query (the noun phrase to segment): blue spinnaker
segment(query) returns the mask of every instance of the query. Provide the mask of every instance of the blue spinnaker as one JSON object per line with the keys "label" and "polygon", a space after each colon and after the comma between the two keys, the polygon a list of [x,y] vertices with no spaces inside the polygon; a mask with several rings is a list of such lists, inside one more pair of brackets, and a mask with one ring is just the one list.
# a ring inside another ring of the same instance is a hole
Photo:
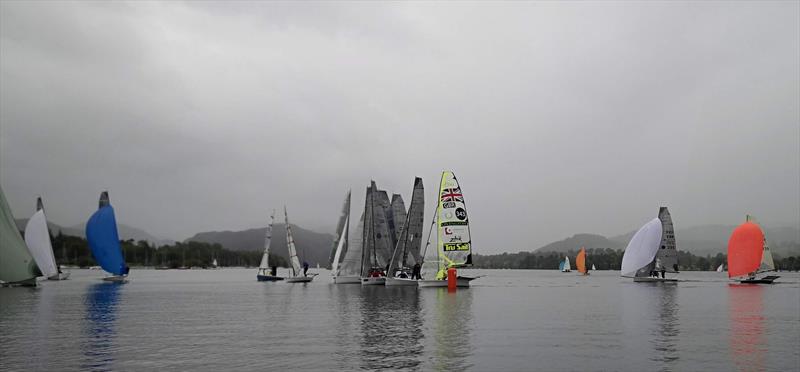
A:
{"label": "blue spinnaker", "polygon": [[120,245],[115,217],[113,208],[109,205],[100,208],[91,216],[86,226],[86,237],[95,259],[104,270],[115,275],[128,275],[129,269],[125,264]]}
{"label": "blue spinnaker", "polygon": [[566,261],[560,261],[559,266],[559,270],[563,271],[564,270],[565,262]]}

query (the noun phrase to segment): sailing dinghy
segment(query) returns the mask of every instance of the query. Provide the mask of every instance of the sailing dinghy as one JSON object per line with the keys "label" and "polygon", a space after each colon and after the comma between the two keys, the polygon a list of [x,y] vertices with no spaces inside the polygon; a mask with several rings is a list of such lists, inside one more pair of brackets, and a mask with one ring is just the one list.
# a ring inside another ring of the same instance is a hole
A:
{"label": "sailing dinghy", "polygon": [[288,283],[307,283],[312,281],[317,274],[310,274],[303,272],[304,268],[301,266],[292,234],[287,212],[284,206],[285,221],[287,245],[291,264],[292,276],[284,279]]}
{"label": "sailing dinghy", "polygon": [[48,228],[43,206],[42,200],[39,196],[37,199],[37,210],[34,214],[28,221],[26,225],[24,238],[29,250],[41,272],[48,280],[63,280],[68,278],[70,273],[62,273],[56,264],[50,238],[50,234]]}
{"label": "sailing dinghy", "polygon": [[593,271],[597,270],[594,264],[593,263],[591,271],[592,270]]}
{"label": "sailing dinghy", "polygon": [[724,264],[721,264],[717,267],[716,272],[724,272]]}
{"label": "sailing dinghy", "polygon": [[589,275],[588,270],[585,263],[586,259],[586,251],[584,247],[582,247],[577,255],[576,260],[576,266],[578,271],[583,275]]}
{"label": "sailing dinghy", "polygon": [[[678,273],[677,254],[673,224],[667,207],[661,207],[657,218],[653,219],[640,228],[631,239],[623,255],[621,273],[622,277],[633,277],[635,282],[678,282],[673,278],[666,278],[665,273]],[[660,272],[661,278],[657,277]]]}
{"label": "sailing dinghy", "polygon": [[11,286],[11,285],[36,286],[37,266],[17,228],[15,221],[1,187],[0,189],[0,284]]}
{"label": "sailing dinghy", "polygon": [[[472,267],[472,255],[470,229],[463,195],[458,182],[453,172],[444,170],[440,181],[439,198],[432,225],[431,232],[435,228],[437,235],[436,249],[431,252],[427,252],[430,245],[430,231],[423,256],[424,260],[422,264],[423,279],[418,281],[418,287],[447,287],[446,272],[447,268]],[[478,277],[457,276],[457,287],[469,287],[471,281]]]}
{"label": "sailing dinghy", "polygon": [[402,226],[400,227],[398,239],[390,263],[387,277],[386,278],[386,286],[416,286],[421,271],[420,262],[420,256],[421,238],[424,220],[424,187],[421,177],[416,177],[414,183],[414,187],[412,195],[411,204]]}
{"label": "sailing dinghy", "polygon": [[129,272],[129,268],[125,263],[120,244],[114,210],[110,203],[108,192],[104,190],[101,194],[99,201],[99,208],[90,218],[86,226],[86,237],[92,252],[94,258],[104,270],[113,276],[103,278],[104,281],[125,282]]}
{"label": "sailing dinghy", "polygon": [[571,272],[571,267],[570,262],[568,257],[565,257],[564,261],[561,262],[559,266],[560,271],[563,272],[567,272],[565,273]]}
{"label": "sailing dinghy", "polygon": [[757,284],[771,284],[780,276],[770,275],[757,279],[758,274],[775,271],[775,265],[763,231],[752,216],[747,215],[745,222],[734,230],[729,240],[728,247],[728,274],[729,278],[740,281],[740,283]]}
{"label": "sailing dinghy", "polygon": [[362,285],[384,285],[386,273],[391,254],[392,238],[390,234],[387,217],[390,213],[390,203],[386,192],[377,188],[376,184],[373,180],[366,191],[364,228],[362,232],[363,240],[363,245],[360,277]]}
{"label": "sailing dinghy", "polygon": [[271,242],[272,229],[273,227],[275,211],[273,210],[270,218],[270,222],[266,230],[265,237],[265,248],[259,267],[257,274],[257,281],[277,281],[285,279],[277,276],[277,267],[270,267],[269,262],[269,257]]}
{"label": "sailing dinghy", "polygon": [[[353,252],[350,252],[349,241],[350,210],[351,198],[351,191],[347,192],[341,215],[337,225],[337,236],[334,241],[333,248],[331,255],[331,273],[333,277],[333,282],[337,284],[356,284],[360,283],[360,277],[357,271],[353,270],[354,268]],[[360,246],[357,253],[360,259]],[[360,223],[363,224],[363,217]]]}

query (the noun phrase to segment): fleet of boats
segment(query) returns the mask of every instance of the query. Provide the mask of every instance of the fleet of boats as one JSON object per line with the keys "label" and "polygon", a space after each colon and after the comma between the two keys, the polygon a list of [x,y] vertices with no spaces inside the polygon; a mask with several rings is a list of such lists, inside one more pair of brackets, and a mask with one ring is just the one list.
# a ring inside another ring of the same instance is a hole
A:
{"label": "fleet of boats", "polygon": [[[424,186],[421,178],[415,178],[408,211],[400,194],[393,194],[390,201],[387,191],[379,189],[373,180],[366,190],[364,207],[350,240],[351,191],[346,194],[330,256],[331,272],[335,284],[435,287],[447,287],[453,280],[458,287],[468,287],[475,277],[457,275],[457,269],[472,266],[472,245],[468,215],[460,184],[452,171],[444,171],[441,176],[437,201],[426,244],[421,251],[424,216]],[[42,199],[37,197],[36,211],[27,222],[22,239],[5,196],[0,188],[0,285],[36,285],[36,278],[42,276],[49,280],[65,280],[70,274],[61,271],[55,260]],[[661,207],[657,216],[643,225],[630,239],[622,257],[621,275],[637,282],[677,282],[678,258],[673,222],[667,207]],[[729,278],[742,283],[765,284],[772,283],[780,276],[763,274],[775,271],[775,265],[763,231],[754,218],[748,215],[745,222],[735,229],[729,239],[727,269]],[[126,282],[130,270],[121,249],[115,214],[107,191],[102,191],[97,208],[86,224],[86,238],[96,263],[109,274],[103,281]],[[294,241],[286,207],[284,207],[286,238],[291,275],[285,278],[277,275],[277,265],[270,265],[270,251],[275,213],[273,209],[265,235],[264,250],[257,274],[257,281],[297,283],[310,283],[318,274],[308,272],[308,264]],[[577,271],[582,275],[589,275],[586,249],[581,247],[575,259]],[[570,258],[566,257],[558,264],[561,272],[571,272]],[[724,265],[718,265],[716,272],[724,272]],[[218,267],[215,258],[211,266]],[[593,263],[590,270],[597,270]]]}

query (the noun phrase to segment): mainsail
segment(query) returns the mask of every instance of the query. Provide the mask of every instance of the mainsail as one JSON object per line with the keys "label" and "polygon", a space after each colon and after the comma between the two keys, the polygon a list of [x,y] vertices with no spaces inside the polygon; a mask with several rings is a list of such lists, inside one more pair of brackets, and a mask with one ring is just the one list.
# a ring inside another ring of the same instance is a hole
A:
{"label": "mainsail", "polygon": [[678,273],[678,260],[674,230],[672,219],[667,207],[661,207],[659,211],[658,217],[662,224],[662,236],[659,250],[656,255],[655,268],[656,271],[662,271],[673,273]]}
{"label": "mainsail", "polygon": [[94,258],[105,271],[118,276],[127,275],[130,270],[125,263],[121,250],[114,210],[110,203],[108,193],[104,191],[101,195],[99,202],[99,208],[90,218],[86,226],[86,236]]}
{"label": "mainsail", "polygon": [[622,276],[649,276],[649,268],[653,262],[658,251],[662,238],[662,221],[658,218],[654,218],[639,229],[631,239],[625,250],[623,257],[621,271]]}
{"label": "mainsail", "polygon": [[285,206],[284,208],[285,217],[286,237],[287,245],[291,264],[293,271],[293,276],[299,276],[302,270],[297,254],[296,249],[291,230],[290,224],[288,218],[288,214]]}
{"label": "mainsail", "polygon": [[405,225],[407,216],[404,202],[400,194],[393,194],[391,199],[390,208],[390,213],[387,214],[387,219],[388,224],[392,238],[392,247],[395,248],[399,242],[406,226]]}
{"label": "mainsail", "polygon": [[723,272],[724,270],[724,264],[721,264],[717,267],[716,272]]}
{"label": "mainsail", "polygon": [[[409,268],[420,262],[419,253],[422,232],[424,220],[424,188],[421,178],[417,177],[415,180],[412,196],[412,201],[407,214],[403,210],[404,221],[400,229],[400,234],[390,263],[388,275],[393,275],[396,269]],[[401,204],[403,199],[400,199]]]}
{"label": "mainsail", "polygon": [[360,276],[361,271],[364,223],[364,214],[362,213],[351,241],[350,239],[348,242],[348,246],[338,267],[338,271],[335,276]]}
{"label": "mainsail", "polygon": [[471,266],[472,262],[470,228],[463,195],[458,182],[453,172],[449,171],[444,171],[441,178],[439,192],[439,198],[437,210],[437,249],[444,264],[448,267],[458,267]]}
{"label": "mainsail", "polygon": [[582,247],[577,255],[576,260],[576,266],[578,271],[585,274],[588,272],[585,261],[586,261],[586,251],[584,247]]}
{"label": "mainsail", "polygon": [[1,187],[0,189],[0,280],[7,283],[28,282],[35,283],[36,271],[36,263],[27,248],[17,228],[15,221]]}
{"label": "mainsail", "polygon": [[[762,233],[764,234],[763,247],[763,251],[761,263],[758,270],[758,273],[768,272],[771,271],[775,271],[775,266],[772,254],[768,245],[766,237],[766,233],[763,233],[763,228]],[[750,221],[754,223],[758,224],[754,216],[748,215],[746,217],[747,221]]]}
{"label": "mainsail", "polygon": [[270,269],[269,262],[269,256],[271,243],[272,231],[273,226],[274,222],[275,211],[273,210],[270,217],[270,221],[265,233],[265,240],[264,251],[259,267],[258,275],[268,275]]}
{"label": "mainsail", "polygon": [[564,267],[563,265],[562,271],[566,271],[567,272],[571,271],[571,267],[569,259],[566,255],[564,261]]}
{"label": "mainsail", "polygon": [[41,198],[37,198],[37,211],[28,221],[25,228],[25,242],[30,252],[43,275],[48,278],[57,277],[59,272],[55,261],[46,219]]}
{"label": "mainsail", "polygon": [[373,180],[367,190],[365,204],[365,214],[364,227],[362,232],[363,244],[361,276],[366,277],[372,269],[386,270],[393,252],[391,244],[392,239],[390,233],[387,222],[387,215],[390,211],[390,205],[387,193],[377,188],[376,184]]}
{"label": "mainsail", "polygon": [[348,242],[349,221],[351,194],[348,190],[337,227],[337,236],[334,242],[330,260],[331,262],[331,271],[334,276],[338,275],[339,264],[341,260],[346,254]]}

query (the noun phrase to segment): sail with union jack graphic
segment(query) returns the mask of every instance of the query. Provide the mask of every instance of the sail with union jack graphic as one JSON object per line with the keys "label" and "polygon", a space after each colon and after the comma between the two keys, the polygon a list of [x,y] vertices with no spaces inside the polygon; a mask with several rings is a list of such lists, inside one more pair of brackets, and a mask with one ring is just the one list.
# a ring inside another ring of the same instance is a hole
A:
{"label": "sail with union jack graphic", "polygon": [[457,267],[470,266],[472,262],[469,222],[463,195],[459,184],[453,172],[445,170],[442,174],[437,212],[437,249],[441,263],[447,267]]}

